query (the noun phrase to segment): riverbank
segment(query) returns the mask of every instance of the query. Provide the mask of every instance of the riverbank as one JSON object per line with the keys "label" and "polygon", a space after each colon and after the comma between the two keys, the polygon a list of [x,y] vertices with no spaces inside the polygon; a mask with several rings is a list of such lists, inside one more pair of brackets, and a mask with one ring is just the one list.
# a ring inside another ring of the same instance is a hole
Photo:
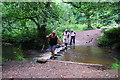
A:
{"label": "riverbank", "polygon": [[89,64],[85,64],[74,62],[64,61],[48,60],[49,61],[44,64],[37,63],[33,62],[26,61],[22,62],[18,61],[14,61],[3,63],[3,72],[2,77],[5,78],[117,78],[118,76],[118,71],[116,70],[110,70],[105,67],[101,65]]}

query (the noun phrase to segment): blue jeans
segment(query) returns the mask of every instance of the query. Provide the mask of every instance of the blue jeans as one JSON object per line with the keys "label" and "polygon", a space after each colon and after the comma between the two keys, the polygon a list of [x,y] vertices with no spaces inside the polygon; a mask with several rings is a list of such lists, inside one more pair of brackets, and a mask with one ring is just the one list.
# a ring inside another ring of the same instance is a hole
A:
{"label": "blue jeans", "polygon": [[49,49],[51,50],[55,50],[57,45],[49,45]]}
{"label": "blue jeans", "polygon": [[70,45],[72,45],[72,41],[74,45],[75,43],[75,36],[71,36],[70,43]]}

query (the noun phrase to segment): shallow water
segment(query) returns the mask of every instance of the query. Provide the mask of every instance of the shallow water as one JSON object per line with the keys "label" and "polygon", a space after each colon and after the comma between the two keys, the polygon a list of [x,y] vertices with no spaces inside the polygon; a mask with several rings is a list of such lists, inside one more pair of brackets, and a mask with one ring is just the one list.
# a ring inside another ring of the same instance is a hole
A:
{"label": "shallow water", "polygon": [[106,48],[94,47],[90,47],[76,46],[72,46],[70,49],[63,53],[65,55],[63,56],[58,58],[57,60],[69,61],[78,62],[86,63],[99,64],[106,65],[110,65],[114,63],[115,63],[115,59],[114,58],[119,56],[117,55],[119,52],[109,50],[111,49]]}
{"label": "shallow water", "polygon": [[[64,51],[59,52],[61,53],[57,53],[63,55],[61,56],[57,56],[56,60],[69,61],[77,62],[95,64],[110,65],[114,63],[115,63],[115,59],[113,58],[120,57],[120,55],[118,55],[120,52],[111,50],[107,48],[97,47],[90,47],[76,46],[72,46],[71,48],[64,52]],[[33,59],[37,57],[45,56],[45,55],[49,56],[51,55],[50,52],[45,53],[41,53],[40,50],[27,49],[23,49],[19,46],[20,47],[9,46],[7,47],[3,46],[2,49],[2,56],[11,60],[16,59],[17,54],[18,55],[21,55],[25,57],[25,58],[29,60],[29,59]]]}

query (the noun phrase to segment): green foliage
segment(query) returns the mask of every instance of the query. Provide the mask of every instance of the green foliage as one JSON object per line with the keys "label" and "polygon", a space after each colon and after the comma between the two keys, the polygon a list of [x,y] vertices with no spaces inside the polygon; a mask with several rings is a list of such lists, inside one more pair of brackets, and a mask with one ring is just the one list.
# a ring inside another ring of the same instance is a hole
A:
{"label": "green foliage", "polygon": [[[39,31],[41,34],[42,30],[44,32],[41,28],[42,24],[44,24],[46,25],[45,28],[49,29],[45,31],[48,33],[49,33],[53,30],[58,26],[61,24],[62,24],[66,23],[66,19],[67,19],[67,24],[69,24],[69,22],[74,23],[75,21],[74,16],[72,16],[72,12],[69,11],[71,11],[69,6],[64,4],[65,3],[59,4],[60,3],[40,2],[34,2],[28,3],[30,2],[15,3],[9,2],[11,3],[4,2],[2,6],[3,12],[3,41],[7,42],[18,43],[22,43],[27,41],[28,39],[28,43],[30,40],[31,42],[33,38],[34,40],[33,36],[35,37],[37,35],[36,31]],[[59,9],[62,7],[60,6],[63,6],[63,9]],[[35,41],[36,42],[37,42],[36,38]],[[43,34],[46,35],[46,33]],[[66,9],[67,7],[67,11]],[[69,14],[66,14],[67,13]],[[67,17],[64,17],[65,16]],[[32,30],[34,31],[31,31]]]}
{"label": "green foliage", "polygon": [[114,49],[119,49],[120,47],[120,42],[118,42],[113,44],[110,46]]}
{"label": "green foliage", "polygon": [[107,31],[105,31],[103,36],[98,39],[98,43],[103,46],[109,46],[115,48],[120,48],[120,42],[119,44],[120,40],[120,28],[114,28],[112,29],[111,29]]}
{"label": "green foliage", "polygon": [[73,12],[76,17],[77,23],[87,24],[89,29],[90,27],[88,26],[93,26],[90,28],[93,28],[105,26],[113,24],[117,24],[119,23],[115,21],[119,21],[118,18],[119,10],[120,6],[119,5],[120,3],[118,2],[107,2],[109,3],[103,2],[70,2],[70,4],[74,7],[76,8],[72,8]]}
{"label": "green foliage", "polygon": [[120,70],[120,60],[119,60],[115,58],[116,62],[117,63],[112,64],[112,65],[111,69],[115,69]]}
{"label": "green foliage", "polygon": [[4,58],[2,58],[2,62],[5,62],[10,61],[8,59]]}
{"label": "green foliage", "polygon": [[21,30],[13,29],[11,32],[7,31],[6,30],[3,34],[3,42],[7,42],[16,43],[23,43],[33,41],[33,40],[37,34],[38,33],[34,30]]}
{"label": "green foliage", "polygon": [[24,56],[28,54],[24,54],[23,56],[23,49],[22,51],[21,46],[3,46],[2,51],[3,49],[2,60],[4,62],[15,60],[24,61],[26,60]]}
{"label": "green foliage", "polygon": [[112,65],[112,69],[119,69],[120,71],[120,62],[119,64],[115,63],[113,64]]}
{"label": "green foliage", "polygon": [[25,61],[26,59],[22,56],[19,55],[15,58],[20,61]]}
{"label": "green foliage", "polygon": [[[95,2],[97,3],[89,2],[91,3],[83,2],[70,2],[70,4],[63,3],[45,2],[20,2],[22,3],[16,2],[3,2],[1,7],[2,9],[2,16],[3,24],[2,22],[3,30],[2,37],[3,35],[2,41],[5,42],[16,44],[32,43],[36,46],[41,48],[45,42],[45,35],[50,33],[54,30],[57,30],[58,35],[61,35],[64,31],[66,29],[71,30],[69,29],[73,29],[76,31],[89,30],[93,28],[106,26],[113,24],[111,25],[116,25],[115,20],[113,20],[117,18],[116,14],[118,14],[118,10],[117,12],[118,7],[118,3],[110,2],[105,4],[104,2],[99,3]],[[43,28],[42,30],[42,25],[44,25],[45,31]],[[75,5],[79,7],[81,8],[75,8]],[[89,27],[88,29],[88,25],[92,25],[92,27]]]}
{"label": "green foliage", "polygon": [[84,27],[83,30],[92,30],[94,28],[90,28]]}

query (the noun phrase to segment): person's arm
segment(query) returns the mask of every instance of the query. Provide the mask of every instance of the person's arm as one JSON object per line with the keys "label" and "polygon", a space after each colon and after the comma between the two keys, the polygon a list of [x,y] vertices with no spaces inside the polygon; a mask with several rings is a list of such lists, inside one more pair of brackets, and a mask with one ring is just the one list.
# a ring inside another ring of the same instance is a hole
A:
{"label": "person's arm", "polygon": [[68,37],[67,35],[68,40],[70,40],[70,33],[68,33]]}
{"label": "person's arm", "polygon": [[76,32],[74,32],[74,33],[76,37]]}
{"label": "person's arm", "polygon": [[58,42],[59,41],[62,46],[64,46],[64,43],[60,40],[58,36],[57,37]]}
{"label": "person's arm", "polygon": [[63,36],[65,34],[63,33],[59,36]]}
{"label": "person's arm", "polygon": [[70,35],[70,34],[69,32],[68,35],[68,39]]}
{"label": "person's arm", "polygon": [[45,37],[48,38],[49,38],[51,34],[50,34]]}
{"label": "person's arm", "polygon": [[68,40],[70,40],[71,34],[69,31],[69,36]]}

